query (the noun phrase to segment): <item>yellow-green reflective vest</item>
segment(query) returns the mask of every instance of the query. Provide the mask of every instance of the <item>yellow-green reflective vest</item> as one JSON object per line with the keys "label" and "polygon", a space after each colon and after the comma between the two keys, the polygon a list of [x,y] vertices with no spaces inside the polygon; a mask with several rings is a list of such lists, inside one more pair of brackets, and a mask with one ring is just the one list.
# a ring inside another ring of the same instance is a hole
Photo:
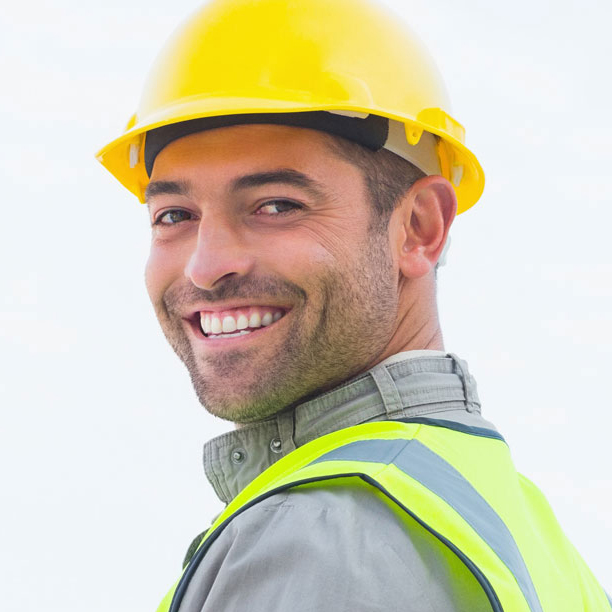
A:
{"label": "yellow-green reflective vest", "polygon": [[412,419],[405,422],[390,421],[365,424],[341,430],[315,440],[295,450],[262,473],[233,500],[210,528],[183,574],[161,603],[157,612],[177,612],[188,582],[211,544],[233,518],[258,502],[280,491],[293,487],[324,487],[333,479],[359,478],[384,494],[389,504],[396,504],[451,550],[471,571],[486,594],[494,612],[611,612],[612,604],[604,591],[560,528],[543,494],[513,466],[507,445],[497,432],[429,419]]}

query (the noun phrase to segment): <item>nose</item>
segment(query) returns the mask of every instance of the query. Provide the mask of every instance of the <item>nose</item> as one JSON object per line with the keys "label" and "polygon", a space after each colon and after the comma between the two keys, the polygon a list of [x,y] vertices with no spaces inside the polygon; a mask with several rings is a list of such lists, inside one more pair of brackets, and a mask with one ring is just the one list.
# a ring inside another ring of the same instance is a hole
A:
{"label": "nose", "polygon": [[198,230],[197,241],[184,269],[185,276],[196,286],[202,289],[212,290],[223,280],[235,275],[246,276],[252,269],[255,262],[253,254],[246,243],[244,238],[229,221],[209,218],[202,218]]}

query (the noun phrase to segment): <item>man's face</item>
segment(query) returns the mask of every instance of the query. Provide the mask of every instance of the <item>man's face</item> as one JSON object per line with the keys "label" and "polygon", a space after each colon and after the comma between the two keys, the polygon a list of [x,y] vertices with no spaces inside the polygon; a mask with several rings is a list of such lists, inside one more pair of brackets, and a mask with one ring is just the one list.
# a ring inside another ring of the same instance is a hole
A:
{"label": "man's face", "polygon": [[333,387],[375,364],[384,353],[396,326],[398,273],[390,253],[387,233],[369,231],[371,207],[360,170],[332,153],[326,134],[299,128],[263,125],[230,127],[194,134],[172,142],[156,158],[147,197],[152,225],[151,251],[146,270],[147,289],[166,338],[187,367],[199,398],[209,413],[243,424],[268,417],[288,406]]}

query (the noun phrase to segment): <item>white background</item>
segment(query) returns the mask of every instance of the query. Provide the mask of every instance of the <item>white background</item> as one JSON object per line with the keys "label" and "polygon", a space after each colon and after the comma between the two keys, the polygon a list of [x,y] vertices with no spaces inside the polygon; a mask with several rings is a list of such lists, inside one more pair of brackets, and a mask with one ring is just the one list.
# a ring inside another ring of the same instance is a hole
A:
{"label": "white background", "polygon": [[[34,612],[151,612],[178,574],[185,547],[220,508],[200,468],[201,443],[229,427],[207,415],[192,394],[188,377],[161,335],[144,289],[143,276],[149,233],[145,209],[94,160],[94,151],[117,135],[135,108],[144,76],[166,36],[197,5],[188,1],[131,0],[30,2],[13,2],[1,15],[0,186],[1,190],[0,381],[2,417],[0,435],[0,576],[3,610]],[[488,179],[482,202],[455,222],[448,267],[441,269],[439,298],[447,348],[467,359],[478,382],[485,415],[506,435],[518,467],[543,488],[566,531],[601,581],[611,590],[612,480],[610,475],[612,287],[610,164],[612,135],[610,116],[611,3],[598,0],[492,2],[488,0],[387,0],[410,21],[436,57],[452,97],[454,114],[466,127],[468,144],[480,158]]]}

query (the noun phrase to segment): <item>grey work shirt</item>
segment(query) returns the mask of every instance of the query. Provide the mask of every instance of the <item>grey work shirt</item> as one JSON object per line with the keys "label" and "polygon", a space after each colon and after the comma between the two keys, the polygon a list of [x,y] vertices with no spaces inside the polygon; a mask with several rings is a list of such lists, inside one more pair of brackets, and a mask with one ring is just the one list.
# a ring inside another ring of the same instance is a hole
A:
{"label": "grey work shirt", "polygon": [[[261,611],[323,612],[360,611],[445,612],[491,612],[489,601],[471,573],[455,555],[401,509],[391,507],[376,489],[357,479],[333,481],[323,488],[314,486],[284,491],[260,502],[233,519],[206,553],[190,582],[180,606],[180,612]],[[251,424],[209,441],[204,448],[205,472],[220,499],[226,504],[271,464],[301,445],[336,430],[366,422],[425,416],[493,430],[494,426],[482,418],[475,383],[464,362],[452,355],[436,351],[411,351],[392,356],[373,369],[316,398],[265,421]]]}

